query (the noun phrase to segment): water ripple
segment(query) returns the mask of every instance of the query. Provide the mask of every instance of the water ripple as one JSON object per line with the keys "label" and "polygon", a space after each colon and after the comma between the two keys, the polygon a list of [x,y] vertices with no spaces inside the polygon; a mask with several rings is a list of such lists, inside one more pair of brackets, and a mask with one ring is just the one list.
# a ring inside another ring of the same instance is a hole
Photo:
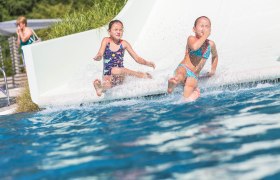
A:
{"label": "water ripple", "polygon": [[169,96],[148,97],[117,101],[90,104],[79,106],[50,107],[40,112],[11,115],[0,121],[0,176],[4,179],[154,179],[260,179],[279,177],[280,149],[280,124],[279,120],[280,112],[280,85],[262,85],[256,87],[231,91],[223,90],[203,92],[202,97],[195,102],[187,103],[180,102],[180,93]]}

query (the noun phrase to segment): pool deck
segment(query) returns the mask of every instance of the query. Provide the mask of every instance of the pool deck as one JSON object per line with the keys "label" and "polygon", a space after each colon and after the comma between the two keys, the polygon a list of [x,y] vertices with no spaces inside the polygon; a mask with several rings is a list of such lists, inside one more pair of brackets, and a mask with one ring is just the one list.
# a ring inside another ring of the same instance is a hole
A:
{"label": "pool deck", "polygon": [[22,88],[12,88],[14,89],[9,89],[10,100],[10,104],[8,107],[7,102],[7,98],[1,91],[0,94],[0,116],[3,115],[5,115],[14,114],[17,106],[15,99],[19,94]]}

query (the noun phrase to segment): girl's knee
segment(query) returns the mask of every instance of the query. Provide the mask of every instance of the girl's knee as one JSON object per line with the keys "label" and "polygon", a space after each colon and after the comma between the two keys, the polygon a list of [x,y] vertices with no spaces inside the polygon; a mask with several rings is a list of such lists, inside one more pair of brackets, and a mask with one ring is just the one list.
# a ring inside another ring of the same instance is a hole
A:
{"label": "girl's knee", "polygon": [[180,83],[184,83],[185,81],[185,76],[181,73],[179,73],[175,75],[176,80]]}
{"label": "girl's knee", "polygon": [[122,74],[122,68],[117,67],[113,67],[111,70],[111,74],[114,75],[118,75]]}
{"label": "girl's knee", "polygon": [[110,81],[104,81],[102,85],[104,89],[105,88],[106,89],[111,88],[111,86],[112,86]]}

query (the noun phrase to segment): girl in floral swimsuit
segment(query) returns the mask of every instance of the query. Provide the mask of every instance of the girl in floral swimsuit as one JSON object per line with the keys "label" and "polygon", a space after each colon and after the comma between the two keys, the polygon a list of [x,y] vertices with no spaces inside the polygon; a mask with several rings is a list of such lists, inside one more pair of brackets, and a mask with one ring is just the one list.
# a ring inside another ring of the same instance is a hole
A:
{"label": "girl in floral swimsuit", "polygon": [[174,76],[168,80],[168,87],[167,92],[172,93],[175,87],[180,83],[184,84],[184,89],[183,96],[186,101],[193,101],[197,99],[200,95],[200,91],[198,88],[198,76],[200,72],[204,66],[206,61],[209,57],[212,52],[212,65],[211,70],[208,74],[209,77],[214,75],[217,67],[218,60],[218,56],[215,44],[213,41],[206,39],[210,36],[211,30],[211,23],[209,18],[205,16],[201,16],[195,20],[193,30],[196,36],[189,36],[187,41],[187,45],[185,57],[181,62],[175,71]]}
{"label": "girl in floral swimsuit", "polygon": [[109,28],[108,30],[110,37],[105,37],[102,41],[101,46],[97,54],[93,59],[97,61],[101,60],[103,55],[104,64],[103,77],[103,82],[97,78],[93,83],[97,96],[101,96],[103,92],[112,87],[116,85],[121,84],[126,76],[132,76],[140,78],[151,78],[151,75],[148,73],[139,72],[128,69],[123,66],[124,53],[126,49],[132,57],[137,63],[145,65],[150,67],[155,68],[155,64],[151,61],[147,61],[136,54],[129,43],[121,38],[123,34],[123,23],[118,20],[114,20],[109,23]]}

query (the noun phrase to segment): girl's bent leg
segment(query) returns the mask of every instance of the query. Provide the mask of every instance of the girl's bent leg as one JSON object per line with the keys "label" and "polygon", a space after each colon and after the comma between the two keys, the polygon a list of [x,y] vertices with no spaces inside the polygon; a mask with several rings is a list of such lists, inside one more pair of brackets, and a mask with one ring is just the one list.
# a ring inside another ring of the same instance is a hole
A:
{"label": "girl's bent leg", "polygon": [[113,77],[109,75],[107,75],[103,77],[103,81],[102,85],[103,91],[104,92],[108,89],[112,88],[112,83]]}
{"label": "girl's bent leg", "polygon": [[185,72],[181,70],[181,71],[177,69],[176,74],[177,75],[173,77],[168,80],[168,87],[167,91],[168,93],[172,93],[175,87],[179,84],[183,82],[185,76],[184,74]]}
{"label": "girl's bent leg", "polygon": [[140,78],[150,78],[151,80],[152,76],[148,73],[138,72],[125,68],[123,68],[113,67],[111,73],[112,71],[112,75],[126,76],[126,75],[130,76],[134,76]]}
{"label": "girl's bent leg", "polygon": [[171,78],[168,80],[168,87],[167,91],[168,93],[172,93],[174,89],[178,84],[178,82],[179,82],[177,77],[176,76]]}
{"label": "girl's bent leg", "polygon": [[200,92],[198,88],[197,87],[197,80],[194,78],[189,77],[189,79],[188,77],[185,83],[183,96],[188,100],[190,100],[190,97],[192,100],[196,100],[200,95]]}
{"label": "girl's bent leg", "polygon": [[98,79],[96,79],[93,83],[94,87],[96,91],[97,96],[101,96],[103,92],[107,91],[106,90],[111,88],[112,86],[112,82],[111,84],[112,78],[111,76],[104,76],[103,79],[103,83],[100,83],[102,82]]}
{"label": "girl's bent leg", "polygon": [[94,87],[96,91],[97,96],[101,96],[103,91],[102,85],[100,80],[98,79],[96,79],[93,83]]}
{"label": "girl's bent leg", "polygon": [[200,89],[198,88],[197,87],[189,97],[188,100],[190,101],[194,101],[200,97]]}

